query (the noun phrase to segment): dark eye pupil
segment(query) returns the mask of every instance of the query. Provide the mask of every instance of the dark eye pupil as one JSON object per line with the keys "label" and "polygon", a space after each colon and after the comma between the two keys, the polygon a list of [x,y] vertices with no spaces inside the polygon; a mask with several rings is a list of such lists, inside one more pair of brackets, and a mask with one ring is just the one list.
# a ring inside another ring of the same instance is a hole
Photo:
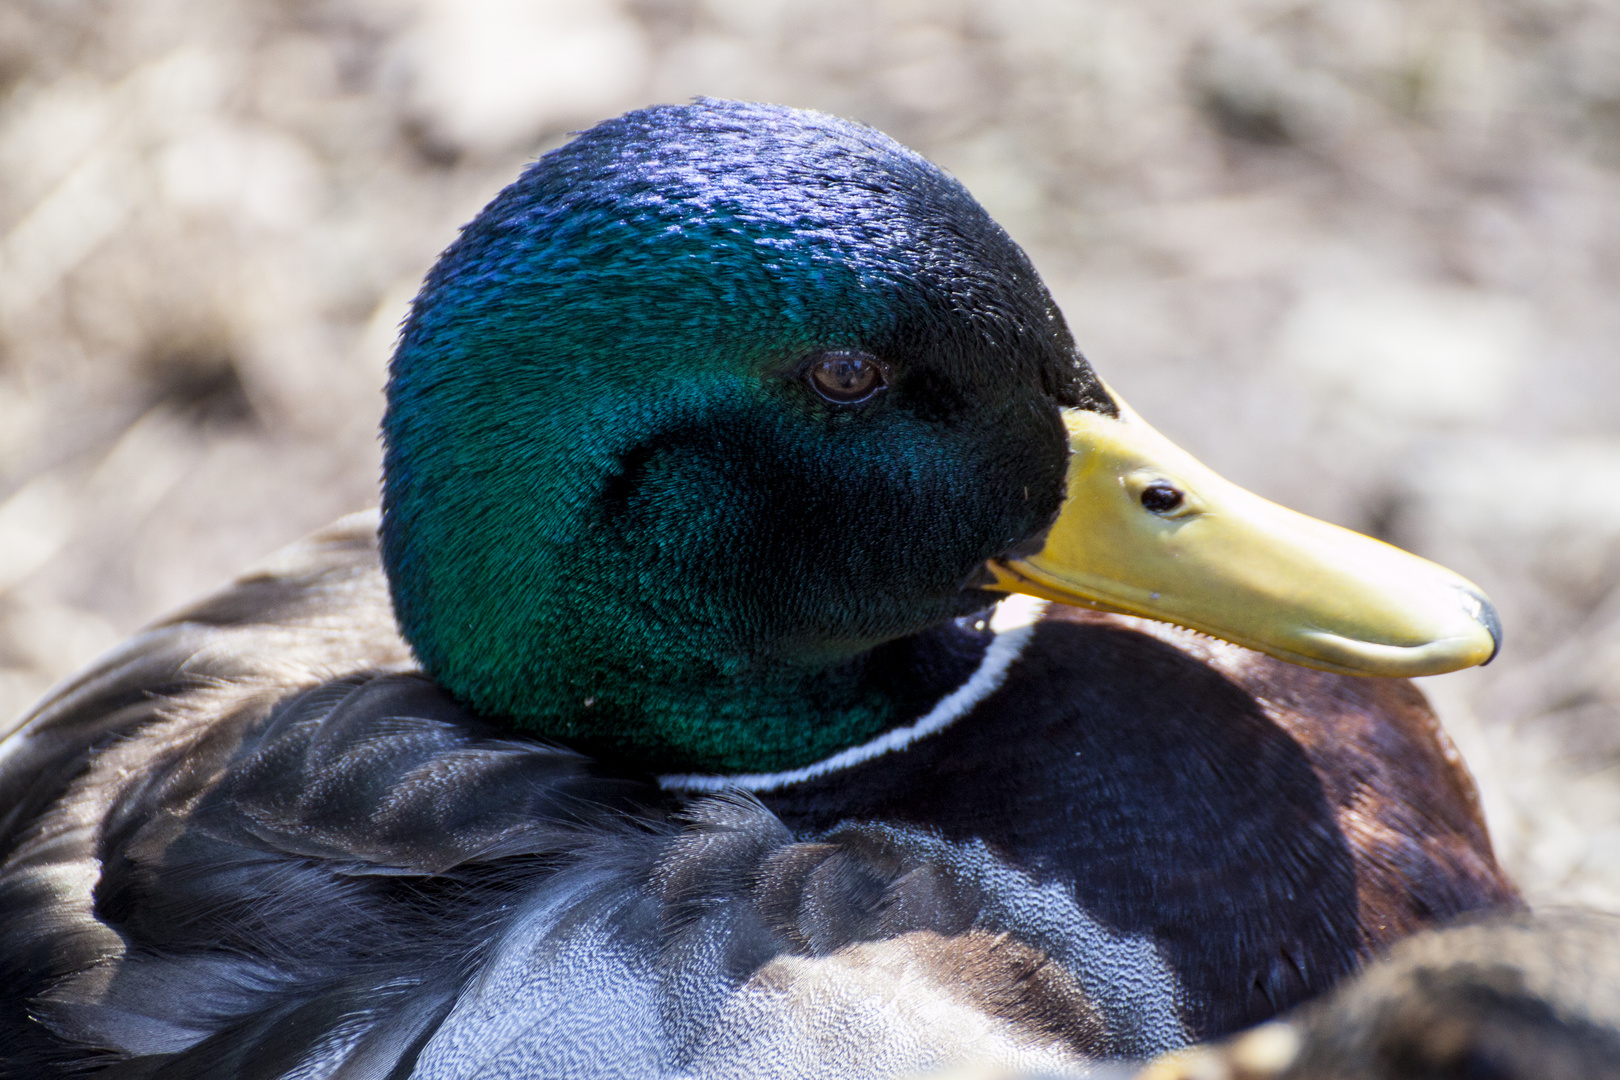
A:
{"label": "dark eye pupil", "polygon": [[818,393],[828,400],[840,403],[848,403],[863,400],[884,386],[884,379],[877,363],[869,357],[850,353],[836,353],[824,356],[810,368],[810,381]]}
{"label": "dark eye pupil", "polygon": [[1140,500],[1143,507],[1152,513],[1163,513],[1173,510],[1182,504],[1184,496],[1178,489],[1166,483],[1153,483],[1143,490]]}

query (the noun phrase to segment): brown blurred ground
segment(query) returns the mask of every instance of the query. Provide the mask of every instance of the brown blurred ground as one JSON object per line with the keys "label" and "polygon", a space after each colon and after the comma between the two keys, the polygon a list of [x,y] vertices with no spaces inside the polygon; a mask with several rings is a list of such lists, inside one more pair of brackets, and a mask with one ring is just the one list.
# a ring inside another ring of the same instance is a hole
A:
{"label": "brown blurred ground", "polygon": [[1509,644],[1492,668],[1425,681],[1482,783],[1502,856],[1532,896],[1620,906],[1620,9],[1617,0],[1113,0],[780,2],[776,0],[0,0],[0,715],[16,714],[51,683],[141,624],[335,515],[375,502],[379,392],[394,331],[420,275],[461,224],[529,159],[576,127],[639,104],[707,93],[815,107],[871,122],[954,170],[1033,254],[1098,369],[1143,413],[1218,469],[1276,499],[1414,548],[1475,578],[1501,605]]}

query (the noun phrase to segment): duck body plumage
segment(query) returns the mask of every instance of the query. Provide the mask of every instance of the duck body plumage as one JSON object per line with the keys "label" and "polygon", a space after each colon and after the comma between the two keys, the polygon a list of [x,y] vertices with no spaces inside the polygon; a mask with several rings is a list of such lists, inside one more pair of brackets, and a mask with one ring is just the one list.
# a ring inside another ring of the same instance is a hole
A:
{"label": "duck body plumage", "polygon": [[1100,1058],[1141,1056],[1250,1024],[1322,990],[1399,936],[1465,911],[1514,901],[1494,863],[1468,780],[1410,684],[1314,673],[1185,632],[1056,607],[1031,625],[994,631],[971,624],[926,662],[961,677],[933,731],[837,768],[760,776],[717,794],[700,777],[654,777],[513,734],[473,714],[418,672],[393,623],[370,515],[355,515],[137,638],[55,692],[7,742],[0,764],[0,971],[0,1074],[193,1077],[906,1075],[962,1059],[1053,1070]]}

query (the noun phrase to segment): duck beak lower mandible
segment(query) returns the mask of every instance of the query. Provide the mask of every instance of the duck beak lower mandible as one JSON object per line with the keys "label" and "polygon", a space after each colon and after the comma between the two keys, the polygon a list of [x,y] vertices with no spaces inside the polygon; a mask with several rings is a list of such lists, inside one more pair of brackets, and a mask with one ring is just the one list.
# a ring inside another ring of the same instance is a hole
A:
{"label": "duck beak lower mandible", "polygon": [[1378,541],[1278,506],[1221,478],[1164,437],[1121,403],[1118,418],[1080,409],[1065,410],[1070,449],[1066,500],[1040,551],[1030,557],[990,561],[994,590],[1032,595],[1057,602],[1171,622],[1308,667],[1355,675],[1408,676],[1435,674],[1489,662],[1502,637],[1496,612],[1483,593],[1464,578],[1434,563]]}

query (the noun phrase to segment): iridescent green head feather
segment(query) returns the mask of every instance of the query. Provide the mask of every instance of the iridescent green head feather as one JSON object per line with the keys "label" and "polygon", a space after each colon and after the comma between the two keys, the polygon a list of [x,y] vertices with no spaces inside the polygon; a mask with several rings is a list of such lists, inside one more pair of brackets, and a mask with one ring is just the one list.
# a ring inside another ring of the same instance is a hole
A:
{"label": "iridescent green head feather", "polygon": [[[800,766],[893,723],[893,705],[873,670],[883,646],[985,607],[994,597],[978,588],[986,560],[1027,543],[1049,525],[1063,500],[1066,439],[1060,407],[1112,409],[1023,253],[952,178],[874,130],[814,113],[705,100],[633,113],[601,125],[541,159],[487,207],[437,263],[415,304],[393,363],[385,432],[384,553],[401,627],[429,673],[472,706],[529,730],[671,769],[756,769]],[[812,370],[828,358],[851,357],[881,373],[879,389],[853,403],[827,398]]]}

